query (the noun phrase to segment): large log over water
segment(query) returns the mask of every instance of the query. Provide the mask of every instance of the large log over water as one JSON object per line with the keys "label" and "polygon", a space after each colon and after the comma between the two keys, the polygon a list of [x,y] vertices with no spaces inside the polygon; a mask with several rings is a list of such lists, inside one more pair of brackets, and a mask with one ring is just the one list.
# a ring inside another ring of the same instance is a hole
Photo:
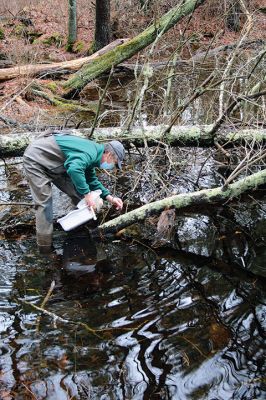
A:
{"label": "large log over water", "polygon": [[[128,132],[124,131],[123,128],[116,127],[108,128],[99,128],[94,130],[92,139],[98,142],[104,142],[116,139],[121,140],[127,148],[131,143],[140,147],[146,143],[151,146],[163,143],[174,146],[193,147],[209,147],[214,145],[216,140],[220,145],[243,145],[247,142],[255,142],[260,145],[265,144],[266,140],[266,129],[246,129],[234,130],[226,129],[216,134],[215,138],[209,133],[212,129],[212,125],[205,125],[201,126],[173,126],[169,133],[164,134],[166,126],[148,126],[143,129],[137,128],[133,128]],[[27,145],[37,137],[41,133],[27,132],[28,133],[6,134],[0,135],[0,157],[17,156],[22,155]],[[90,138],[91,129],[82,129],[78,130],[68,130],[68,133],[84,137]]]}
{"label": "large log over water", "polygon": [[211,189],[207,189],[189,193],[175,195],[161,200],[150,203],[111,220],[101,225],[97,228],[100,232],[100,236],[103,237],[107,233],[115,233],[124,228],[135,223],[142,221],[152,214],[157,214],[164,210],[167,207],[173,207],[178,210],[195,205],[205,205],[213,203],[219,203],[233,199],[248,191],[257,189],[257,187],[266,184],[266,169],[258,172],[244,178],[232,184],[228,185],[226,190],[222,187]]}

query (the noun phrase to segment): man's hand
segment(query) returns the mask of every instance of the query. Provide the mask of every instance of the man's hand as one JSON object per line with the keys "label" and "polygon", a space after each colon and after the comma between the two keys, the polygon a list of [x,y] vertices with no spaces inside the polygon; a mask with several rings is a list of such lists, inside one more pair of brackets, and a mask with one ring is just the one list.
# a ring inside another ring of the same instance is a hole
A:
{"label": "man's hand", "polygon": [[93,207],[93,209],[97,209],[95,208],[97,207],[95,202],[93,198],[94,197],[92,193],[89,193],[84,195],[85,201],[88,207]]}
{"label": "man's hand", "polygon": [[112,195],[108,195],[106,198],[106,200],[116,208],[116,210],[122,210],[123,206],[123,202],[120,198],[111,196]]}

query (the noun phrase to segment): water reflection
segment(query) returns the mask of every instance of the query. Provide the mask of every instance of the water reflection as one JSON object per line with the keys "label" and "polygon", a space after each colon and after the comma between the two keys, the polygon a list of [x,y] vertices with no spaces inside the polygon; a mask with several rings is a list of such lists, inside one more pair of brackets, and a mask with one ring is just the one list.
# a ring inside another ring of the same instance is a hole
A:
{"label": "water reflection", "polygon": [[[1,248],[3,260],[1,267],[2,272],[1,309],[1,398],[32,399],[186,399],[246,399],[263,398],[265,393],[263,348],[265,323],[264,286],[258,276],[211,262],[209,255],[167,249],[155,252],[138,244],[129,245],[118,241],[111,243],[92,243],[87,235],[78,233],[71,237],[59,238],[56,244],[57,257],[50,259],[39,257],[36,252],[33,241],[3,242]],[[53,279],[56,283],[55,290],[46,306],[47,310],[64,318],[69,323],[63,323],[44,314],[41,318],[37,332],[37,312],[33,308],[21,304],[18,298],[26,299],[34,304],[40,304]],[[89,332],[74,321],[85,323],[95,331]]]}
{"label": "water reflection", "polygon": [[63,268],[61,278],[65,296],[69,298],[71,296],[79,298],[96,291],[101,290],[104,286],[109,274],[112,274],[112,264],[110,259],[109,261],[100,245],[96,247],[94,242],[89,237],[88,232],[82,232],[82,231],[77,234],[69,234],[63,245],[63,251],[62,264]]}

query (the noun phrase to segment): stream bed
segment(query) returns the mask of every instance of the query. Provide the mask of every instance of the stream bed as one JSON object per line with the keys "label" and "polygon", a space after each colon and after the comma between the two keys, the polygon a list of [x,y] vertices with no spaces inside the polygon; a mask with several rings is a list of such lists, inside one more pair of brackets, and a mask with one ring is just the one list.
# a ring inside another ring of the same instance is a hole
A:
{"label": "stream bed", "polygon": [[[162,246],[151,248],[151,236],[156,233],[156,222],[150,219],[137,228],[137,235],[128,235],[93,242],[87,229],[78,229],[66,235],[57,225],[54,236],[55,253],[50,257],[40,256],[35,243],[33,210],[31,206],[0,206],[1,237],[0,242],[0,400],[88,400],[260,400],[266,398],[265,361],[265,339],[266,317],[265,299],[266,277],[265,257],[266,225],[265,192],[261,191],[227,204],[192,209],[177,214],[172,234]],[[197,149],[180,150],[177,158],[161,175],[157,173],[174,157],[172,150],[158,156],[158,148],[150,153],[145,148],[138,163],[130,162],[123,173],[115,180],[116,190],[132,208],[165,196],[221,185],[221,180],[210,151]],[[24,180],[20,160],[15,158],[8,172],[2,163],[0,169],[0,202],[32,202],[28,187]],[[149,108],[136,123],[141,125],[165,122],[157,116],[169,117],[180,100],[180,93],[173,89],[174,103],[163,110],[161,99],[167,90],[155,88],[148,96]],[[116,110],[109,110],[102,119],[103,123],[120,124],[128,119],[127,111],[131,109],[134,102],[131,86],[124,88],[118,85],[112,94]],[[203,96],[183,113],[179,122],[183,124],[208,123],[213,120],[217,97]],[[67,210],[66,200],[58,191],[55,195],[54,218],[64,215]],[[40,307],[52,284],[55,284],[44,307],[46,313],[42,314],[34,306]],[[182,87],[185,92],[189,82],[184,74]],[[203,82],[210,70],[204,70]],[[116,216],[108,211],[110,218]]]}

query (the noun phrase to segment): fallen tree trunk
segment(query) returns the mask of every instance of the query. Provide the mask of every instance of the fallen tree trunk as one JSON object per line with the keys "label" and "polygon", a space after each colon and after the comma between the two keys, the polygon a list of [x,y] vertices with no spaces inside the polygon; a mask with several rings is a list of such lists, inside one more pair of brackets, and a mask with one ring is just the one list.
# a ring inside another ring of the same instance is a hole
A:
{"label": "fallen tree trunk", "polygon": [[217,47],[208,51],[202,52],[203,51],[198,52],[187,61],[193,62],[200,61],[204,58],[215,57],[220,53],[224,52],[228,52],[228,53],[235,49],[238,45],[240,49],[257,49],[257,47],[261,46],[265,46],[265,41],[262,39],[256,39],[252,40],[248,40],[244,41],[239,45],[239,42],[236,42],[220,46]]}
{"label": "fallen tree trunk", "polygon": [[4,81],[19,77],[31,76],[35,76],[46,75],[47,73],[64,71],[65,72],[77,71],[83,66],[95,60],[104,54],[110,51],[116,47],[124,43],[130,39],[118,39],[103,48],[90,56],[63,62],[54,63],[46,64],[38,64],[36,65],[32,64],[20,66],[9,68],[0,69],[0,81]]}
{"label": "fallen tree trunk", "polygon": [[[186,59],[178,59],[174,62],[169,60],[163,61],[151,62],[150,65],[153,69],[159,70],[168,67],[174,67],[175,69],[186,68],[195,68],[195,63],[200,63],[201,68],[204,69],[210,68],[210,59],[215,57],[224,52],[229,52],[233,50],[238,46],[238,42],[234,42],[229,44],[220,46],[203,52],[202,51],[197,53],[190,58]],[[266,42],[260,38],[255,40],[245,41],[238,47],[241,49],[245,49],[257,50],[260,46],[265,46]],[[135,63],[126,62],[119,65],[123,67],[135,72],[135,71],[140,72],[143,68],[143,64],[139,62],[137,64]]]}
{"label": "fallen tree trunk", "polygon": [[[116,127],[108,128],[98,128],[93,131],[93,140],[100,142],[105,142],[111,140],[121,140],[127,148],[131,144],[141,147],[146,143],[149,145],[168,144],[173,146],[192,147],[208,147],[213,146],[217,142],[221,145],[243,145],[247,142],[256,142],[261,145],[266,142],[266,129],[255,129],[225,130],[219,133],[214,137],[210,133],[212,129],[212,125],[194,126],[173,126],[170,132],[165,133],[166,126],[158,125],[160,126],[148,126],[143,130],[139,128],[133,128],[128,132],[124,131],[123,128]],[[38,136],[41,132],[25,132],[27,133],[5,134],[0,136],[0,157],[17,156],[22,155],[28,144]],[[91,129],[82,129],[78,130],[66,130],[68,133],[88,138],[90,138]]]}
{"label": "fallen tree trunk", "polygon": [[81,91],[89,82],[123,61],[129,58],[155,41],[159,37],[166,33],[171,28],[180,20],[185,16],[190,14],[206,0],[186,0],[172,9],[157,21],[137,36],[113,50],[100,57],[88,65],[83,67],[75,74],[71,77],[62,85],[66,92],[65,97],[69,98],[73,97]]}
{"label": "fallen tree trunk", "polygon": [[167,207],[174,207],[177,211],[187,207],[195,205],[204,205],[212,203],[217,203],[227,201],[239,196],[247,191],[254,190],[260,186],[266,184],[266,169],[264,169],[227,186],[226,190],[222,187],[202,190],[195,192],[176,195],[150,203],[145,205],[111,220],[101,225],[96,229],[99,230],[100,237],[104,237],[105,233],[115,233],[124,228],[135,223],[142,221],[151,215],[159,213]]}

